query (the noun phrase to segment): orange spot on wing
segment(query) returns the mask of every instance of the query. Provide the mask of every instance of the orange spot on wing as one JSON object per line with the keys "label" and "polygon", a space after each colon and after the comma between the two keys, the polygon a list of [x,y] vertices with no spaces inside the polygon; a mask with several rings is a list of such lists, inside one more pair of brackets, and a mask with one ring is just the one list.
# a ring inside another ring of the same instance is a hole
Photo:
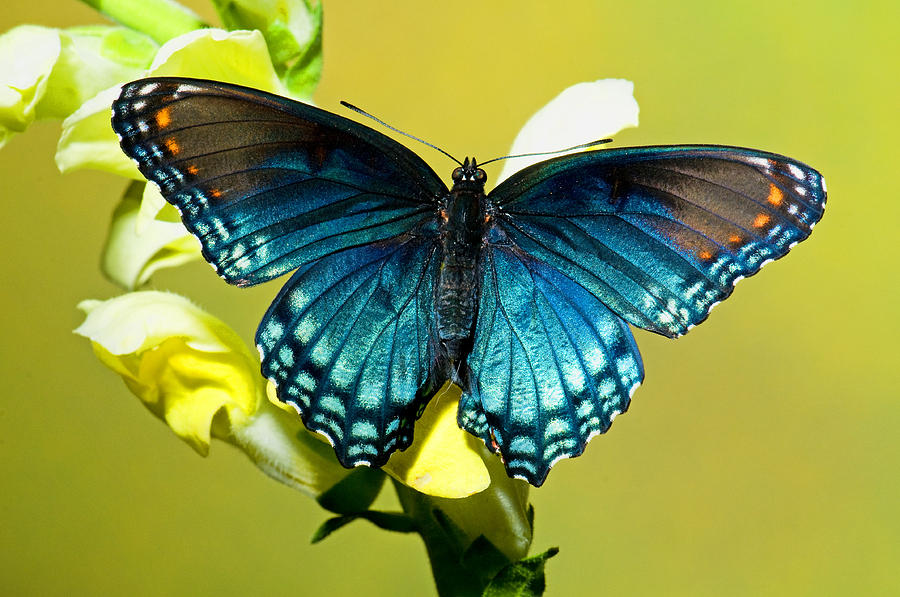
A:
{"label": "orange spot on wing", "polygon": [[698,257],[702,260],[705,261],[709,261],[713,257],[712,253],[706,250],[703,250],[698,253]]}
{"label": "orange spot on wing", "polygon": [[767,200],[770,204],[777,207],[781,205],[784,199],[784,195],[780,188],[773,184],[770,184],[770,188],[769,193]]}
{"label": "orange spot on wing", "polygon": [[189,165],[187,168],[187,172],[192,175],[196,175],[197,174],[199,170],[197,166],[195,165]]}
{"label": "orange spot on wing", "polygon": [[212,188],[214,189],[210,189],[209,193],[215,198],[218,198],[222,196],[222,191],[216,188]]}
{"label": "orange spot on wing", "polygon": [[493,429],[489,429],[490,437],[490,447],[493,452],[497,454],[500,450],[500,447],[496,439],[495,434]]}
{"label": "orange spot on wing", "polygon": [[765,226],[769,222],[770,218],[768,215],[761,213],[756,216],[753,222],[753,226],[756,228],[761,228]]}
{"label": "orange spot on wing", "polygon": [[734,243],[732,244],[737,244],[742,242],[742,239],[740,235],[734,234],[729,237],[729,242]]}
{"label": "orange spot on wing", "polygon": [[171,119],[170,108],[166,107],[156,112],[155,119],[157,124],[159,128],[165,128],[171,123]]}
{"label": "orange spot on wing", "polygon": [[178,154],[180,151],[180,147],[177,142],[174,138],[167,138],[164,143],[168,151],[172,154]]}

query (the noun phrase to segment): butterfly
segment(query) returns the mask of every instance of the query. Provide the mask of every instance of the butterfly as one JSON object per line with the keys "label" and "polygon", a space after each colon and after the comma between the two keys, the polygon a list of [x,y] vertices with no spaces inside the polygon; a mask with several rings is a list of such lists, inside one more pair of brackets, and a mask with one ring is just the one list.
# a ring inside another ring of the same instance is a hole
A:
{"label": "butterfly", "polygon": [[807,165],[781,155],[744,148],[710,145],[629,147],[582,152],[549,159],[521,170],[485,195],[486,173],[469,157],[453,171],[451,189],[417,154],[383,134],[344,117],[273,94],[221,82],[178,78],[149,78],[125,84],[112,108],[112,124],[123,150],[179,211],[187,229],[199,239],[204,257],[229,284],[252,286],[293,271],[262,319],[256,335],[263,375],[276,385],[278,399],[295,407],[307,428],[328,438],[343,466],[383,466],[392,452],[411,445],[414,425],[430,398],[449,380],[462,388],[457,423],[501,456],[509,474],[539,487],[557,460],[580,455],[591,437],[607,430],[644,378],[643,364],[628,324],[674,339],[706,319],[712,307],[730,295],[734,285],[807,238],[823,213],[827,193],[823,176]]}

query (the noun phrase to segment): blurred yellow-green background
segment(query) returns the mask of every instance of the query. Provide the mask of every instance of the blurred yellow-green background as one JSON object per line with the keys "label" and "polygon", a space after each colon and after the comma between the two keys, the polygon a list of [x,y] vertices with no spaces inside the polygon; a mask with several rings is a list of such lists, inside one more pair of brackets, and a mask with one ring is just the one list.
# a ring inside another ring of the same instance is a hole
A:
{"label": "blurred yellow-green background", "polygon": [[[757,147],[796,157],[825,173],[830,193],[825,218],[808,241],[749,281],[703,325],[678,342],[636,332],[648,375],[630,410],[580,458],[559,463],[544,487],[531,493],[537,510],[535,551],[558,544],[562,552],[549,563],[549,595],[894,595],[900,592],[900,388],[898,384],[898,138],[900,25],[897,2],[502,1],[477,3],[357,2],[325,2],[325,71],[315,101],[331,110],[344,98],[458,155],[501,156],[526,118],[569,84],[606,77],[631,78],[641,110],[641,126],[618,135],[617,145],[709,142]],[[311,500],[265,478],[236,449],[214,443],[210,458],[200,458],[147,411],[70,331],[82,321],[74,306],[84,298],[108,298],[120,292],[97,269],[106,227],[125,182],[101,173],[58,174],[52,161],[59,123],[39,123],[0,151],[3,345],[0,419],[0,595],[428,595],[434,593],[425,552],[415,536],[392,535],[357,522],[313,547],[308,538],[326,515]],[[154,287],[184,292],[235,327],[248,340],[279,282],[246,291],[225,286],[202,262],[155,276]],[[73,0],[15,0],[0,11],[0,31],[23,22],[62,26],[101,21],[92,10]],[[427,148],[413,147],[439,172],[450,172],[451,162]],[[195,0],[191,5],[213,20],[210,6]]]}

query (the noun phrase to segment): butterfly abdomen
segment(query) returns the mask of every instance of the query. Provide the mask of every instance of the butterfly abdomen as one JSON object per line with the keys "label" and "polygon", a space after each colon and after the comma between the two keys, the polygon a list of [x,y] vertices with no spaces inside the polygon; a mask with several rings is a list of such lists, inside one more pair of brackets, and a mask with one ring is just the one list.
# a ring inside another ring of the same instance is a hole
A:
{"label": "butterfly abdomen", "polygon": [[458,184],[454,186],[441,207],[441,259],[440,272],[436,283],[437,329],[444,355],[454,371],[459,369],[458,365],[463,362],[471,349],[478,300],[476,267],[480,253],[484,219],[483,212],[484,199],[483,184]]}

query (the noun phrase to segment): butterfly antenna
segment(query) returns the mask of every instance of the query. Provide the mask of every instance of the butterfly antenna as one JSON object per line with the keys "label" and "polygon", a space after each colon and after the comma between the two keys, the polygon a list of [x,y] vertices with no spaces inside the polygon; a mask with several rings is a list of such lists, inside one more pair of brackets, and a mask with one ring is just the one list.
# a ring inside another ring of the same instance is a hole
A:
{"label": "butterfly antenna", "polygon": [[387,123],[362,109],[342,100],[340,103],[344,106],[352,110],[377,122],[383,126],[393,131],[413,139],[442,153],[454,161],[461,166],[463,166],[462,162],[444,150],[426,141],[411,134],[401,130]]}
{"label": "butterfly antenna", "polygon": [[479,166],[483,166],[489,163],[505,159],[525,157],[548,155],[563,153],[580,149],[584,149],[603,144],[609,143],[614,140],[610,138],[606,138],[574,146],[568,148],[550,151],[510,155],[495,158],[479,163]]}

